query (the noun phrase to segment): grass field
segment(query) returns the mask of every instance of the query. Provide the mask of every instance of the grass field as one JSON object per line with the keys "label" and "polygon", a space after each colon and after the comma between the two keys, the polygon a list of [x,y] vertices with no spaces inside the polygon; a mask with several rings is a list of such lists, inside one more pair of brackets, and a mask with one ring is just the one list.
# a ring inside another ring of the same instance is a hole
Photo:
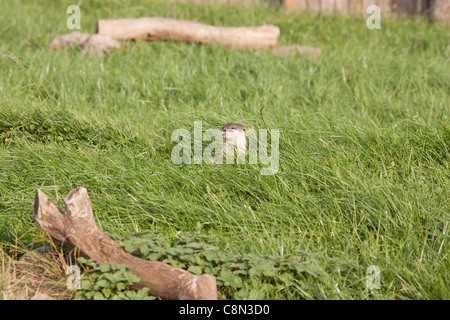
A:
{"label": "grass field", "polygon": [[[15,246],[30,247],[38,233],[32,216],[34,195],[38,187],[60,206],[69,191],[83,185],[88,189],[98,227],[114,238],[121,241],[146,230],[175,241],[182,234],[201,234],[222,251],[237,255],[279,258],[304,254],[318,272],[300,273],[290,278],[251,278],[254,297],[265,299],[450,299],[449,225],[450,131],[450,34],[448,25],[432,24],[422,18],[391,20],[382,16],[381,30],[368,30],[365,19],[286,14],[270,7],[247,8],[123,0],[82,2],[81,32],[94,32],[96,19],[149,16],[174,17],[227,26],[274,24],[281,28],[280,45],[299,44],[322,48],[319,58],[309,55],[280,57],[270,52],[242,51],[207,45],[166,42],[135,42],[103,59],[83,55],[78,48],[51,53],[47,46],[55,36],[66,32],[68,0],[50,4],[46,1],[1,1],[0,12],[0,243],[7,254]],[[229,122],[239,122],[251,129],[280,129],[279,170],[275,175],[260,175],[261,165],[175,165],[171,160],[172,132],[181,127],[193,132],[194,121],[202,121],[203,129],[218,128]],[[367,267],[374,265],[381,269],[380,288],[372,291],[366,288]],[[219,289],[219,298],[229,298],[237,288]]]}

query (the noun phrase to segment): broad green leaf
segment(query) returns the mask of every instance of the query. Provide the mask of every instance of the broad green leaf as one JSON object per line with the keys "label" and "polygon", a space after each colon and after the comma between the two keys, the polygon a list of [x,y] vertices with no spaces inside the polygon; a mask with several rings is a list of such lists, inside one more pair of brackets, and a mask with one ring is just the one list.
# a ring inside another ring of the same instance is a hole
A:
{"label": "broad green leaf", "polygon": [[202,268],[199,266],[189,266],[188,269],[188,271],[197,275],[201,275],[202,273]]}
{"label": "broad green leaf", "polygon": [[256,289],[251,289],[248,295],[248,299],[251,300],[259,300],[263,299],[263,292]]}
{"label": "broad green leaf", "polygon": [[154,261],[158,260],[162,255],[161,253],[157,252],[153,252],[146,256],[146,259]]}
{"label": "broad green leaf", "polygon": [[110,297],[112,292],[110,288],[103,288],[101,291],[103,295],[107,298],[109,298]]}
{"label": "broad green leaf", "polygon": [[104,272],[109,272],[111,269],[111,265],[109,264],[103,264],[99,266],[98,265],[98,270],[101,270],[99,271],[106,273]]}
{"label": "broad green leaf", "polygon": [[144,243],[145,244],[141,244],[139,247],[139,249],[142,255],[147,256],[149,253],[149,249],[148,245]]}
{"label": "broad green leaf", "polygon": [[205,257],[207,261],[213,261],[217,259],[218,259],[218,253],[214,251],[208,251],[204,253],[204,257]]}
{"label": "broad green leaf", "polygon": [[128,285],[127,284],[123,282],[120,282],[116,284],[116,287],[118,291],[122,291],[127,288]]}
{"label": "broad green leaf", "polygon": [[111,282],[106,279],[101,279],[96,282],[93,288],[93,290],[98,290],[102,288],[109,288],[111,286]]}
{"label": "broad green leaf", "polygon": [[94,296],[93,297],[94,300],[106,300],[102,293],[100,292],[95,292]]}

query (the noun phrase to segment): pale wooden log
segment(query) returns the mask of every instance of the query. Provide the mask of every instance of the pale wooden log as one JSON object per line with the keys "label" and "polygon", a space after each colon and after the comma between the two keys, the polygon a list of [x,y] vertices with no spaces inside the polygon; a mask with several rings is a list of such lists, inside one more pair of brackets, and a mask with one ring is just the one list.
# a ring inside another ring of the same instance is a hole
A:
{"label": "pale wooden log", "polygon": [[59,50],[71,47],[75,47],[80,45],[87,40],[90,36],[90,34],[77,32],[72,32],[72,33],[56,36],[49,45],[50,49],[57,50]]}
{"label": "pale wooden log", "polygon": [[280,34],[280,29],[272,25],[266,25],[255,27],[219,27],[192,21],[168,18],[152,17],[145,17],[143,18],[133,18],[110,20],[98,20],[96,28],[98,34],[108,35],[118,40],[132,40],[136,39],[151,40],[173,40],[191,42],[196,42],[219,45],[223,45],[235,48],[242,48],[259,49],[273,47],[277,44],[277,41]]}
{"label": "pale wooden log", "polygon": [[140,282],[135,285],[136,289],[148,287],[150,294],[166,299],[196,299],[217,300],[217,289],[215,277],[211,275],[198,276],[182,269],[176,268],[159,261],[149,261],[138,258],[126,252],[113,240],[104,234],[98,227],[95,222],[89,197],[86,188],[78,188],[70,192],[65,199],[65,210],[63,214],[48,198],[41,190],[37,190],[35,198],[34,215],[38,228],[47,232],[51,236],[65,245],[77,248],[83,256],[94,259],[98,265],[115,262],[127,266],[129,271],[140,278]]}
{"label": "pale wooden log", "polygon": [[54,50],[60,50],[72,47],[81,46],[83,53],[94,54],[101,57],[105,57],[109,50],[121,48],[122,46],[121,42],[118,41],[107,35],[91,34],[82,33],[78,32],[72,32],[72,33],[56,36],[50,44],[49,47]]}
{"label": "pale wooden log", "polygon": [[114,49],[118,49],[122,47],[122,43],[118,41],[109,36],[105,35],[93,34],[92,33],[86,41],[81,44],[82,52],[86,54],[94,54],[100,57],[105,57],[108,55],[108,51]]}

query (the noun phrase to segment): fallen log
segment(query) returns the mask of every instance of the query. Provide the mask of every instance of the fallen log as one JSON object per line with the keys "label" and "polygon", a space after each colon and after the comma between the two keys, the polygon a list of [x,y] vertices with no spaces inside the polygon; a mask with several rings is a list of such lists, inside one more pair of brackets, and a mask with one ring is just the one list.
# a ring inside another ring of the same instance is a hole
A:
{"label": "fallen log", "polygon": [[50,49],[57,50],[74,47],[78,46],[85,42],[91,35],[87,33],[73,32],[71,32],[73,33],[56,36],[52,41],[49,46]]}
{"label": "fallen log", "polygon": [[176,268],[159,261],[149,261],[138,258],[124,251],[117,243],[102,232],[95,222],[89,197],[86,188],[77,188],[69,193],[65,199],[65,210],[63,214],[48,198],[39,188],[35,194],[34,215],[38,227],[63,244],[78,249],[82,256],[93,259],[98,265],[114,262],[128,266],[128,271],[140,277],[140,282],[135,285],[136,290],[147,286],[150,294],[165,299],[192,299],[217,300],[217,289],[215,277],[211,275],[198,276],[182,269]]}
{"label": "fallen log", "polygon": [[103,35],[108,35],[117,40],[133,40],[137,39],[148,40],[173,40],[191,42],[197,42],[218,45],[223,45],[234,48],[245,49],[261,49],[275,47],[281,30],[277,27],[272,25],[266,25],[255,27],[224,27],[214,26],[193,21],[183,20],[170,18],[152,17],[144,17],[142,18],[133,18],[117,19],[97,20],[96,33]]}

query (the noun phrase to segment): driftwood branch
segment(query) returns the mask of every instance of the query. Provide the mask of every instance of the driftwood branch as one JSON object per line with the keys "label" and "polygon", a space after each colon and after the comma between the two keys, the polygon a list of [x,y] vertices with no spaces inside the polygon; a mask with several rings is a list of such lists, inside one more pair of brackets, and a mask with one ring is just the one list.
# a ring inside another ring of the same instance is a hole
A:
{"label": "driftwood branch", "polygon": [[70,192],[65,199],[65,210],[63,214],[48,198],[41,190],[37,190],[35,198],[34,215],[38,228],[48,233],[63,244],[68,246],[77,248],[83,256],[91,258],[99,265],[114,262],[128,266],[130,272],[140,277],[140,282],[135,285],[136,289],[148,287],[150,294],[166,299],[204,299],[213,300],[217,299],[217,289],[215,277],[211,275],[198,276],[182,269],[176,268],[159,261],[149,261],[138,258],[124,251],[117,243],[102,232],[95,223],[90,200],[86,188],[78,188]]}
{"label": "driftwood branch", "polygon": [[280,31],[278,27],[271,25],[266,25],[255,27],[224,27],[214,26],[193,21],[183,20],[170,18],[152,17],[145,17],[141,18],[97,20],[96,33],[103,35],[108,35],[117,40],[132,40],[136,39],[149,40],[172,40],[220,45],[236,48],[262,49],[276,46]]}

